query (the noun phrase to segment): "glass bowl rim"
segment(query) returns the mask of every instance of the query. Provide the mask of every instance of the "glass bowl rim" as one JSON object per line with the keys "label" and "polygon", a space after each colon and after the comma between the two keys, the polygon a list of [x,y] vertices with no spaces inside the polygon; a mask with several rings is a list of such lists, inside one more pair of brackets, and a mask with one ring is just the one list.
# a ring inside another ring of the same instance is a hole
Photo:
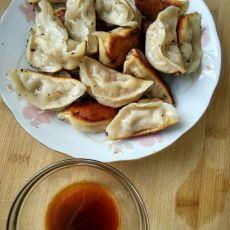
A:
{"label": "glass bowl rim", "polygon": [[10,209],[7,220],[6,230],[13,230],[9,227],[12,226],[15,230],[17,224],[18,216],[19,212],[24,201],[27,195],[31,190],[43,177],[52,172],[63,167],[70,165],[84,166],[95,167],[98,169],[103,170],[115,177],[130,193],[137,204],[142,222],[143,230],[149,230],[149,221],[147,212],[146,207],[142,198],[140,194],[132,182],[123,173],[111,166],[107,164],[94,160],[79,158],[75,159],[67,159],[59,161],[52,163],[45,167],[41,169],[30,178],[21,188],[13,200],[12,205],[11,203]]}

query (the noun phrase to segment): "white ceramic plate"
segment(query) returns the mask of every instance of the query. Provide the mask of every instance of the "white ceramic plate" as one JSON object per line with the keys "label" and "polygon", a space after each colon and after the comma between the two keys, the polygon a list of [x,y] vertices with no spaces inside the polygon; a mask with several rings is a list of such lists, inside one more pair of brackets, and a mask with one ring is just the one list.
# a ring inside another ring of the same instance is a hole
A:
{"label": "white ceramic plate", "polygon": [[214,22],[209,10],[202,0],[190,1],[190,12],[197,11],[202,14],[202,43],[204,53],[200,72],[183,78],[169,77],[165,77],[170,86],[176,102],[176,106],[180,117],[180,123],[174,127],[157,134],[116,142],[107,141],[105,134],[87,134],[76,131],[70,124],[58,120],[53,112],[47,111],[42,111],[28,104],[24,100],[19,101],[14,92],[12,92],[10,83],[6,77],[8,70],[15,67],[20,68],[28,67],[25,58],[26,43],[34,17],[33,7],[23,0],[14,0],[4,15],[1,20],[0,27],[0,91],[4,101],[12,112],[17,120],[24,129],[37,140],[50,148],[70,155],[77,158],[86,158],[98,160],[104,162],[137,159],[153,154],[165,148],[174,142],[197,122],[205,111],[209,103],[219,78],[221,63],[221,49]]}

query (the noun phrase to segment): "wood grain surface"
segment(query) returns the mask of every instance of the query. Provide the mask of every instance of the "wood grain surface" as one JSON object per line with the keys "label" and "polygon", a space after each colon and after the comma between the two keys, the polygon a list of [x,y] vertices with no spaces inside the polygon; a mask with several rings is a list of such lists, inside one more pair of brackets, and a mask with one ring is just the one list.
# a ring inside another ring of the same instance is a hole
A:
{"label": "wood grain surface", "polygon": [[[138,161],[114,163],[112,165],[127,175],[133,182],[139,190],[146,204],[148,211],[152,230],[226,230],[230,229],[230,114],[230,55],[229,51],[230,43],[230,5],[229,0],[205,0],[211,10],[215,19],[222,45],[223,57],[221,78],[211,103],[207,111],[200,121],[187,133],[171,146],[165,150],[152,156]],[[0,99],[0,211],[0,229],[4,229],[10,205],[21,186],[36,172],[43,167],[51,163],[68,157],[62,154],[49,149],[40,144],[25,132],[15,120],[11,113]],[[0,14],[4,11],[10,0],[0,0]]]}

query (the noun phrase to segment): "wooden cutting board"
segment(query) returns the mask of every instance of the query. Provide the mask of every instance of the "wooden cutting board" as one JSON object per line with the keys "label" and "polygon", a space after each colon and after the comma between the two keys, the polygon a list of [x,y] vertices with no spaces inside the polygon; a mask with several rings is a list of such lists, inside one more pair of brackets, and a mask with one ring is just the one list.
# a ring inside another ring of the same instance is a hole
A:
{"label": "wooden cutting board", "polygon": [[[114,163],[112,165],[127,175],[133,182],[139,190],[147,206],[151,226],[151,230],[230,230],[230,73],[230,55],[229,51],[230,47],[230,5],[229,0],[207,0],[206,2],[211,10],[215,19],[222,44],[223,55],[223,59],[221,79],[209,108],[203,117],[195,127],[174,144],[165,150],[148,158],[138,161]],[[68,157],[63,154],[53,151],[40,144],[26,133],[17,123],[0,98],[0,217],[0,229],[4,229],[10,205],[20,187],[36,172],[43,167],[51,163]],[[4,11],[10,0],[0,0],[0,14]]]}

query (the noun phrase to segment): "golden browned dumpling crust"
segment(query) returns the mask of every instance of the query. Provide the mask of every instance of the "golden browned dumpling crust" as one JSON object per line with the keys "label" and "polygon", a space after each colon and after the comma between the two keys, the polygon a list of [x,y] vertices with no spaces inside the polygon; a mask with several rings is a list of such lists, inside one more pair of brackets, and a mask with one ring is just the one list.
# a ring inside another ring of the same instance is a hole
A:
{"label": "golden browned dumpling crust", "polygon": [[96,102],[76,102],[67,108],[62,112],[57,115],[61,119],[66,119],[77,129],[84,132],[104,132],[106,128],[108,125],[116,115],[118,111],[117,109],[102,105]]}
{"label": "golden browned dumpling crust", "polygon": [[123,65],[126,56],[131,49],[140,47],[140,32],[139,28],[124,28],[120,27],[116,29],[115,29],[110,32],[95,32],[94,34],[98,37],[99,43],[99,60],[104,64],[109,67],[116,69],[121,66]]}
{"label": "golden browned dumpling crust", "polygon": [[66,109],[65,112],[67,111],[71,113],[76,119],[80,119],[89,122],[97,122],[101,121],[110,120],[114,118],[117,113],[117,109],[110,107],[102,105],[96,102],[79,102],[73,104]]}
{"label": "golden browned dumpling crust", "polygon": [[184,65],[186,69],[186,72],[189,74],[196,71],[199,67],[201,60],[203,52],[202,50],[201,39],[201,16],[199,13],[195,12],[195,13],[188,14],[181,17],[178,23],[177,27],[178,41],[182,56],[184,61]]}
{"label": "golden browned dumpling crust", "polygon": [[189,4],[190,3],[186,0],[135,0],[136,5],[143,14],[148,18],[152,20],[155,20],[160,12],[167,8],[169,6],[175,6],[181,9],[181,14],[185,13],[187,11]]}

